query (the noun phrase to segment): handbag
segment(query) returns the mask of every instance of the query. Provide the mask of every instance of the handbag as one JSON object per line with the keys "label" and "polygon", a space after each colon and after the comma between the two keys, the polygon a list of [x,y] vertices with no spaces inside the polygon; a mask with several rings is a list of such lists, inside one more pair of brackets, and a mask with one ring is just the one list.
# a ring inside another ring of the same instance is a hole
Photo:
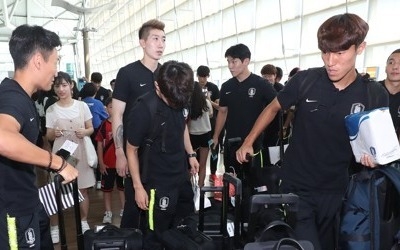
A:
{"label": "handbag", "polygon": [[[198,212],[200,209],[200,188],[198,184],[198,175],[196,174],[197,175],[193,175],[191,178],[192,187],[194,195],[193,199],[195,208],[195,212]],[[204,198],[204,209],[210,207],[211,205],[211,203],[208,197],[206,195]]]}
{"label": "handbag", "polygon": [[[54,182],[52,182],[40,188],[39,189],[39,198],[45,209],[46,213],[50,216],[56,214],[58,210],[56,201],[55,192],[55,186]],[[63,210],[74,206],[73,190],[73,186],[72,183],[67,183],[69,184],[61,185],[61,196],[62,206]],[[79,197],[79,202],[83,202],[84,198],[79,190],[78,189]]]}
{"label": "handbag", "polygon": [[83,138],[87,161],[89,166],[92,168],[96,169],[98,164],[98,162],[97,153],[91,140],[90,137],[86,136]]}

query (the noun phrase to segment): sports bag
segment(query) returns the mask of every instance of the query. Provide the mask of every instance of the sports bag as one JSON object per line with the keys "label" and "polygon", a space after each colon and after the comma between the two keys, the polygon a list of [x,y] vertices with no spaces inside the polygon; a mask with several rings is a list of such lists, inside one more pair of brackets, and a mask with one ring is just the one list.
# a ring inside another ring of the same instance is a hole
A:
{"label": "sports bag", "polygon": [[360,250],[358,249],[369,250],[390,249],[395,242],[395,237],[400,228],[400,211],[399,207],[400,179],[399,163],[395,162],[375,169],[362,169],[359,173],[352,175],[347,191],[345,195],[341,215],[339,238],[339,249],[344,250]]}

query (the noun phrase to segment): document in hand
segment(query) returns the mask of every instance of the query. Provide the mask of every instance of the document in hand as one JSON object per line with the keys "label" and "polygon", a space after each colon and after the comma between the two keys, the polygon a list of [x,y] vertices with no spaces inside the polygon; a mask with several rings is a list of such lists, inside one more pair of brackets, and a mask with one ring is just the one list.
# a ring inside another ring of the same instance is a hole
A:
{"label": "document in hand", "polygon": [[345,117],[345,123],[349,136],[352,149],[357,162],[359,162],[362,155],[366,154],[371,155],[377,164],[386,164],[394,161],[400,159],[400,148],[399,143],[388,108],[386,107],[352,114]]}

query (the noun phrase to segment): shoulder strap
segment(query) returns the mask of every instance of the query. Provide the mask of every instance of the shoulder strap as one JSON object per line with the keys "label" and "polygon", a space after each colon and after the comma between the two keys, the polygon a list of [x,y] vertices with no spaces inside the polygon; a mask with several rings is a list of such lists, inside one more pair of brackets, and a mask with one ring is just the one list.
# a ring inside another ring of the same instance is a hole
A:
{"label": "shoulder strap", "polygon": [[166,152],[165,143],[165,134],[166,136],[165,130],[160,124],[164,116],[160,107],[160,100],[156,94],[153,98],[148,98],[147,106],[148,105],[151,116],[151,126],[149,134],[144,143],[141,171],[141,179],[144,184],[147,179],[149,164],[150,149],[157,136],[161,133],[161,148],[162,152]]}
{"label": "shoulder strap", "polygon": [[400,163],[396,161],[387,165],[379,167],[377,170],[382,173],[387,177],[388,177],[393,184],[397,190],[400,195]]}

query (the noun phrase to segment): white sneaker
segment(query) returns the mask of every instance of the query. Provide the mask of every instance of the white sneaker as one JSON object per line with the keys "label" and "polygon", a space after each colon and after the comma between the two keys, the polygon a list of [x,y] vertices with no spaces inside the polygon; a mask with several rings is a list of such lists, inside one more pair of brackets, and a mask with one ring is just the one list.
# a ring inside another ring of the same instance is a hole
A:
{"label": "white sneaker", "polygon": [[121,209],[120,212],[119,216],[120,215],[121,218],[123,216],[124,210],[125,209]]}
{"label": "white sneaker", "polygon": [[81,221],[82,231],[83,235],[87,230],[90,230],[90,228],[87,221]]}
{"label": "white sneaker", "polygon": [[112,222],[112,212],[110,211],[106,211],[103,218],[103,223],[106,224],[106,223],[111,224]]}
{"label": "white sneaker", "polygon": [[53,244],[59,243],[60,239],[59,232],[59,227],[57,226],[51,226],[50,229],[51,233],[51,237]]}

